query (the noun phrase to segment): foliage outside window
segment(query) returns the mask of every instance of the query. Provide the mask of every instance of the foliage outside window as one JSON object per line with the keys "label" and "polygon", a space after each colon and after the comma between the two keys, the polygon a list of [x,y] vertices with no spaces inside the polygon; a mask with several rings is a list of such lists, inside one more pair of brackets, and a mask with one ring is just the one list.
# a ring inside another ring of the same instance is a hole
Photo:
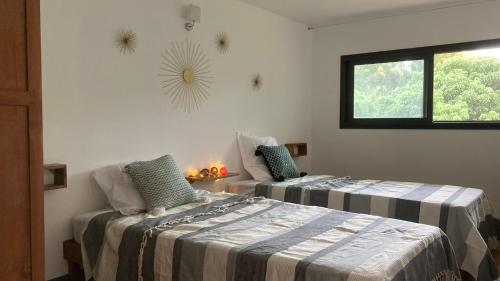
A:
{"label": "foliage outside window", "polygon": [[363,65],[356,65],[354,72],[354,118],[419,118],[423,117],[424,74],[424,60],[408,61],[382,63]]}
{"label": "foliage outside window", "polygon": [[500,48],[476,51],[468,52],[445,53],[435,55],[434,60],[434,108],[433,121],[500,121]]}
{"label": "foliage outside window", "polygon": [[367,54],[346,56],[342,57],[341,106],[341,128],[500,128],[500,40],[483,41]]}

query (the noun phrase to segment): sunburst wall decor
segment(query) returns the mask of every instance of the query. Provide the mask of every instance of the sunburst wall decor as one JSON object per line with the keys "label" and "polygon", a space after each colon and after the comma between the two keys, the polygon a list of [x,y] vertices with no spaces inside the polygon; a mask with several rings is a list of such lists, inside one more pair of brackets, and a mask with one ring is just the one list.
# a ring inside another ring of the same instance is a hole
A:
{"label": "sunburst wall decor", "polygon": [[162,57],[163,61],[161,67],[161,71],[160,76],[163,77],[162,81],[165,94],[169,96],[173,105],[177,108],[182,108],[185,112],[190,113],[195,110],[199,110],[203,102],[205,102],[210,95],[208,91],[212,81],[213,77],[210,76],[210,61],[197,43],[193,43],[188,40],[181,42],[174,42],[170,49],[166,50]]}
{"label": "sunburst wall decor", "polygon": [[134,53],[137,46],[137,37],[135,33],[132,30],[128,29],[121,29],[115,36],[115,43],[120,50],[121,54],[125,54],[130,53],[128,54]]}
{"label": "sunburst wall decor", "polygon": [[255,74],[253,78],[252,79],[252,87],[255,91],[259,91],[262,88],[263,84],[263,80],[260,74]]}
{"label": "sunburst wall decor", "polygon": [[217,33],[215,42],[218,51],[223,54],[227,53],[229,49],[230,43],[229,39],[226,33],[224,32],[220,32],[218,33]]}

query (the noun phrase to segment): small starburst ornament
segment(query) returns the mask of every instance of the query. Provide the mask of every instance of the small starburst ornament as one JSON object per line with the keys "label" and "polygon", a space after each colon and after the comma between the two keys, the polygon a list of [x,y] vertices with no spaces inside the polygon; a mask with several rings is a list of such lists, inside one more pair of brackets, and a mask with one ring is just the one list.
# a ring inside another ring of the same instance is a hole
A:
{"label": "small starburst ornament", "polygon": [[119,49],[122,54],[130,54],[134,53],[137,46],[137,38],[136,33],[129,29],[122,29],[116,34],[115,41],[116,45]]}
{"label": "small starburst ornament", "polygon": [[228,52],[230,44],[229,39],[226,33],[224,32],[221,32],[217,33],[215,42],[216,44],[217,50],[222,54],[224,54]]}
{"label": "small starburst ornament", "polygon": [[252,79],[252,86],[254,90],[254,91],[258,91],[262,88],[263,84],[262,76],[260,74],[256,74]]}

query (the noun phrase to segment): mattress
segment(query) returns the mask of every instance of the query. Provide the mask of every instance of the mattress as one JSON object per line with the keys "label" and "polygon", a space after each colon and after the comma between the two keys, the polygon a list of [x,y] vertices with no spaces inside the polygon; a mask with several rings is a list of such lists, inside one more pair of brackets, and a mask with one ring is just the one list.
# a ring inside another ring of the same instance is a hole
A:
{"label": "mattress", "polygon": [[[255,195],[286,202],[323,207],[357,213],[369,214],[431,225],[439,227],[448,235],[455,252],[460,268],[469,273],[477,280],[495,280],[499,276],[490,250],[498,248],[500,235],[500,221],[495,213],[491,204],[483,191],[479,189],[456,186],[379,180],[360,180],[346,177],[325,176],[307,176],[302,178],[292,179],[282,182],[259,182],[254,185]],[[244,186],[250,190],[250,182]]]}
{"label": "mattress", "polygon": [[[87,227],[90,220],[95,217],[101,214],[106,213],[107,213],[114,210],[110,207],[101,210],[93,211],[81,214],[72,218],[72,221],[73,239],[80,244],[81,244],[81,239],[82,235]],[[206,192],[208,191],[195,189],[195,194],[198,196],[203,196],[208,193]]]}
{"label": "mattress", "polygon": [[93,278],[97,281],[146,281],[150,280],[195,281],[297,281],[345,280],[368,281],[377,280],[412,281],[459,280],[460,275],[453,251],[445,234],[436,227],[374,216],[281,202],[276,200],[223,193],[208,193],[197,201],[170,209],[156,216],[145,213],[127,216],[115,211],[100,213],[89,220],[82,236],[83,261],[87,280]]}
{"label": "mattress", "polygon": [[229,183],[227,188],[227,192],[236,194],[245,195],[253,195],[255,192],[255,186],[261,182],[254,180],[245,180],[243,181],[238,181]]}
{"label": "mattress", "polygon": [[[255,180],[249,180],[237,181],[229,183],[227,188],[227,192],[236,194],[247,195],[254,195],[256,186],[264,183],[285,186],[289,185],[294,184],[306,183],[313,180],[317,180],[322,178],[325,176],[305,176],[305,177],[293,179],[288,179],[280,183],[271,181],[267,182],[263,182]],[[275,199],[277,198],[272,198]],[[296,203],[298,202],[293,202]]]}
{"label": "mattress", "polygon": [[100,210],[90,212],[79,215],[72,218],[72,222],[73,236],[74,240],[80,244],[81,244],[81,238],[83,233],[87,227],[88,224],[91,219],[101,214],[112,211],[112,209],[108,208]]}

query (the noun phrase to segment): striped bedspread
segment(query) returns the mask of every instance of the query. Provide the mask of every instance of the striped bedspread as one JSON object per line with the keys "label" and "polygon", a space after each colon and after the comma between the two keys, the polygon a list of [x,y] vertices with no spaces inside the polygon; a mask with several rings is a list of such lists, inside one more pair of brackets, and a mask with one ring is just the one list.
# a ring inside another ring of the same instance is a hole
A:
{"label": "striped bedspread", "polygon": [[500,237],[500,221],[495,216],[491,205],[482,190],[478,189],[446,185],[437,185],[407,182],[384,181],[374,180],[355,180],[348,177],[341,178],[330,176],[308,176],[298,179],[291,179],[284,182],[265,182],[255,185],[255,195],[283,201],[307,205],[321,206],[344,211],[374,215],[431,225],[440,227],[448,236],[453,247],[460,268],[469,273],[479,281],[496,280],[498,274],[491,250],[497,248]]}
{"label": "striped bedspread", "polygon": [[282,202],[274,200],[219,193],[209,193],[196,202],[171,209],[157,216],[145,214],[125,216],[113,211],[99,214],[91,219],[82,235],[82,251],[87,280],[106,281],[114,280],[125,281],[137,280],[174,281],[325,281],[369,281],[387,280],[402,281],[427,281],[460,280],[459,269],[447,237],[439,228],[397,220]]}

